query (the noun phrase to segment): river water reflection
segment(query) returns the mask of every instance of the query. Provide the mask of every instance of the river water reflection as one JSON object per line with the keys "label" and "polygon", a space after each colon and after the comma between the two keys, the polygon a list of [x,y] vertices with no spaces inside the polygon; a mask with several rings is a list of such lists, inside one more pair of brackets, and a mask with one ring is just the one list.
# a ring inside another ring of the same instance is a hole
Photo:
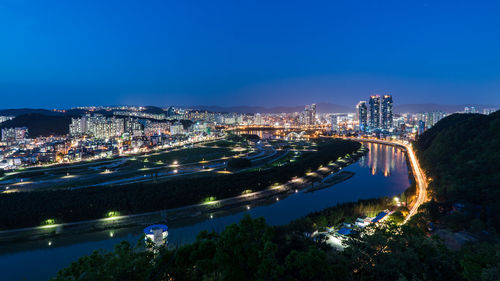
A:
{"label": "river water reflection", "polygon": [[[400,194],[410,185],[405,153],[399,148],[380,144],[364,143],[369,149],[369,153],[357,162],[343,169],[356,173],[353,177],[346,181],[325,189],[310,193],[298,192],[278,201],[274,198],[264,205],[250,205],[250,211],[245,206],[222,213],[216,213],[213,219],[187,221],[169,222],[169,244],[180,244],[193,241],[200,230],[221,231],[229,224],[237,222],[246,214],[256,217],[264,217],[269,224],[274,225],[286,224],[309,213],[333,206],[339,203],[385,196],[392,196]],[[136,244],[142,232],[142,227],[134,227],[83,234],[57,237],[52,239],[0,245],[0,268],[1,280],[46,280],[55,275],[58,270],[69,265],[72,261],[76,261],[80,256],[89,254],[95,249],[102,249],[111,250],[116,243],[125,240]]]}

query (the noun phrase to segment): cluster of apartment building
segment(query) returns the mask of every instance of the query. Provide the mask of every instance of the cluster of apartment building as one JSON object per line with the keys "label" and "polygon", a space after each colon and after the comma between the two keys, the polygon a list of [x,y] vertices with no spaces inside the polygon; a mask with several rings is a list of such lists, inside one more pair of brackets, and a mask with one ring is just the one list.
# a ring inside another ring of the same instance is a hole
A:
{"label": "cluster of apartment building", "polygon": [[144,125],[139,122],[139,119],[130,117],[126,118],[108,117],[98,114],[90,115],[92,114],[88,114],[79,118],[72,118],[72,122],[69,126],[69,132],[70,136],[78,136],[89,135],[97,139],[107,139],[115,137],[120,137],[126,134],[133,137],[138,136],[142,136],[144,133]]}
{"label": "cluster of apartment building", "polygon": [[366,101],[361,101],[357,104],[356,109],[356,118],[359,124],[359,130],[362,131],[387,130],[391,130],[394,126],[393,117],[393,102],[392,95],[371,95],[368,103],[369,108]]}
{"label": "cluster of apartment building", "polygon": [[58,152],[63,151],[69,146],[64,138],[58,137],[51,137],[49,138],[25,139],[21,142],[14,142],[8,145],[0,146],[0,169],[5,169],[3,170],[12,169],[21,166],[27,166],[39,163],[51,163],[56,161]]}
{"label": "cluster of apartment building", "polygon": [[310,105],[306,105],[303,112],[300,114],[299,119],[299,123],[302,125],[315,125],[316,123],[317,112],[316,109],[316,104],[312,104]]}
{"label": "cluster of apartment building", "polygon": [[14,116],[0,116],[0,123],[2,123],[6,121],[8,121],[14,119]]}
{"label": "cluster of apartment building", "polygon": [[26,127],[15,127],[13,128],[5,128],[1,130],[1,138],[2,142],[8,143],[19,142],[26,140],[28,137],[28,128]]}

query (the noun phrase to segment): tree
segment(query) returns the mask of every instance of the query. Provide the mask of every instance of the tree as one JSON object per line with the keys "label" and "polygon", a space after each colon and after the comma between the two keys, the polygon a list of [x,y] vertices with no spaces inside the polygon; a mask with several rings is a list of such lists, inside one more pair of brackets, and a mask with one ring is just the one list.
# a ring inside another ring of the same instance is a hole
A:
{"label": "tree", "polygon": [[399,226],[391,223],[366,227],[365,230],[348,241],[348,246],[345,250],[345,255],[349,258],[351,262],[350,266],[355,280],[397,280],[404,277],[408,280],[456,280],[460,278],[457,273],[456,263],[452,254],[438,241],[428,238],[418,229],[406,226]]}
{"label": "tree", "polygon": [[[495,280],[488,277],[495,272],[499,272],[500,264],[500,244],[480,243],[466,245],[461,251],[460,265],[463,267],[463,277],[467,280]],[[498,278],[499,274],[495,276]]]}
{"label": "tree", "polygon": [[419,209],[423,209],[426,215],[431,221],[435,221],[438,218],[439,214],[439,207],[433,197],[429,202],[422,204]]}
{"label": "tree", "polygon": [[390,217],[390,220],[395,223],[397,224],[401,224],[404,220],[405,218],[401,211],[396,211],[398,212],[394,212]]}
{"label": "tree", "polygon": [[285,266],[285,273],[287,277],[287,280],[307,281],[324,280],[344,280],[342,275],[335,272],[329,260],[329,256],[325,252],[315,248],[310,248],[306,251],[293,251],[286,257]]}
{"label": "tree", "polygon": [[273,249],[274,247],[271,241],[272,235],[272,230],[265,223],[264,218],[252,219],[247,215],[241,220],[239,224],[234,224],[227,227],[221,234],[217,247],[217,251],[215,255],[215,260],[223,280],[252,280],[256,277],[255,275],[259,270],[262,259],[269,260],[270,253],[266,253],[264,248]]}
{"label": "tree", "polygon": [[116,245],[113,252],[101,251],[94,251],[91,255],[82,257],[77,261],[72,263],[69,267],[59,271],[56,277],[52,279],[53,281],[66,280],[88,280],[113,281],[118,280],[127,281],[144,280],[144,277],[149,275],[151,268],[151,261],[153,258],[153,253],[149,251],[141,251],[137,248],[135,249],[127,242],[124,241]]}

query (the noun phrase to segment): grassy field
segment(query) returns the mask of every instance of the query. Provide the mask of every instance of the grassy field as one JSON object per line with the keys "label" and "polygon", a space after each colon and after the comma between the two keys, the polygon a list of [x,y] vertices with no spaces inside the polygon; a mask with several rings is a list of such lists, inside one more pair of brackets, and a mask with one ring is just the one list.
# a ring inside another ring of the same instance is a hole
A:
{"label": "grassy field", "polygon": [[16,180],[23,179],[23,182],[38,182],[36,189],[57,189],[93,185],[105,182],[141,176],[141,175],[150,176],[155,173],[168,173],[177,168],[170,165],[175,164],[180,165],[195,163],[200,163],[200,161],[208,161],[225,157],[229,157],[247,152],[247,150],[233,151],[233,148],[207,147],[197,147],[193,148],[188,148],[139,156],[117,158],[112,160],[100,160],[83,164],[52,167],[35,170],[31,169],[19,171],[6,176],[1,183],[9,185],[16,183],[4,181],[9,179]]}
{"label": "grassy field", "polygon": [[236,155],[243,152],[233,151],[229,148],[223,148],[199,147],[195,148],[185,149],[173,151],[166,153],[162,153],[155,155],[151,155],[143,156],[136,159],[140,162],[151,163],[157,163],[162,165],[169,164],[173,164],[176,160],[178,164],[194,163],[205,160],[206,161]]}

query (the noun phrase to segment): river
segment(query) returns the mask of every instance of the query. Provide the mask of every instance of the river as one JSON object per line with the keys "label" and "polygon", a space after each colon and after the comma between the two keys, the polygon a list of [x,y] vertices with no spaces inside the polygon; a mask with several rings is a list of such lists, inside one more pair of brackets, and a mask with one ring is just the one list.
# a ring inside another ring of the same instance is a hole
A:
{"label": "river", "polygon": [[[192,242],[200,230],[221,231],[227,225],[237,222],[246,214],[256,217],[264,217],[269,224],[274,225],[286,224],[309,213],[333,206],[339,203],[386,196],[394,196],[401,193],[410,186],[405,152],[400,148],[380,144],[364,143],[369,148],[369,152],[358,161],[343,170],[356,173],[352,178],[328,188],[309,193],[299,192],[277,200],[273,198],[264,204],[256,205],[251,205],[249,210],[244,206],[236,209],[215,213],[213,219],[174,222],[168,223],[169,229],[169,243],[173,245]],[[55,275],[59,269],[64,268],[81,256],[90,254],[94,249],[102,249],[111,250],[114,245],[124,240],[136,244],[142,232],[143,227],[133,227],[74,235],[69,235],[42,240],[7,244],[0,244],[0,279],[12,281],[21,280],[47,280]]]}

